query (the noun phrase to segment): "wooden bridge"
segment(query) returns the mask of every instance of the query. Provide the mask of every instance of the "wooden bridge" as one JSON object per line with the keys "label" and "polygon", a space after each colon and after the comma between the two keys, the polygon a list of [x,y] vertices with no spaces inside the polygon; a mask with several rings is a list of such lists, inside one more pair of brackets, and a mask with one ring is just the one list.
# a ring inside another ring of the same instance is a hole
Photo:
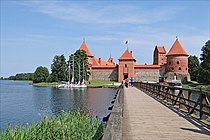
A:
{"label": "wooden bridge", "polygon": [[[116,139],[131,140],[143,140],[147,139],[164,140],[183,140],[191,139],[200,140],[210,140],[210,127],[209,122],[205,121],[207,119],[207,115],[210,116],[210,108],[208,99],[209,93],[204,92],[200,92],[197,97],[193,97],[194,92],[197,92],[197,90],[182,89],[172,87],[162,86],[156,84],[140,83],[136,83],[134,87],[124,88],[124,90],[121,90],[121,94],[116,94],[115,101],[111,114],[109,118],[103,139],[116,140]],[[117,92],[120,93],[120,90]]]}

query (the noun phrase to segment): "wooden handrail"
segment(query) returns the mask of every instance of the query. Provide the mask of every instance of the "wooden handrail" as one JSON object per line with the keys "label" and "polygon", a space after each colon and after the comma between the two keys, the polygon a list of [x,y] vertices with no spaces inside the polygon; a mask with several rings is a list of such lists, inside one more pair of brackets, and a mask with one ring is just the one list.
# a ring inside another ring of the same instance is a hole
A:
{"label": "wooden handrail", "polygon": [[[146,92],[147,93],[151,94],[160,99],[174,106],[178,105],[178,108],[183,110],[183,109],[189,113],[187,114],[192,114],[196,112],[194,111],[200,112],[198,113],[199,115],[198,116],[200,120],[205,120],[207,117],[208,115],[210,118],[210,105],[208,97],[210,98],[210,92],[206,91],[199,90],[193,89],[189,89],[176,87],[163,85],[158,84],[154,83],[146,83],[140,82],[136,82],[135,81],[134,86]],[[196,94],[199,94],[197,100],[193,99],[193,97],[192,96]]]}

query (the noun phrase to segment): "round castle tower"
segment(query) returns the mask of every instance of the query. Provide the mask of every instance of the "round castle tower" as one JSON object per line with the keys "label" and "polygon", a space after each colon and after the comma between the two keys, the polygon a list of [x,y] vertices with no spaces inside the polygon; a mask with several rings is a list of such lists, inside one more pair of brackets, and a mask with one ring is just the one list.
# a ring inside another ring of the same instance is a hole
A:
{"label": "round castle tower", "polygon": [[187,80],[189,80],[188,66],[188,55],[186,51],[184,49],[180,43],[178,39],[176,39],[176,41],[174,43],[166,56],[167,58],[167,63],[166,68],[167,74],[169,79],[173,79],[174,73],[176,73],[177,77],[179,80],[183,80],[187,77],[186,81]]}

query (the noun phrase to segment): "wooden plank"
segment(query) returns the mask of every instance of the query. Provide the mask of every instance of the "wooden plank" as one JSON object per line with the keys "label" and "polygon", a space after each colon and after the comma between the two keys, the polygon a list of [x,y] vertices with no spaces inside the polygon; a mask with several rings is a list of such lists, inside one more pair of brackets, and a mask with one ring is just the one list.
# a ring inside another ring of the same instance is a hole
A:
{"label": "wooden plank", "polygon": [[173,140],[182,139],[186,139],[193,140],[191,139],[206,140],[210,140],[210,132],[209,128],[204,127],[199,124],[195,123],[196,125],[191,123],[184,118],[179,115],[163,105],[141,91],[134,87],[130,87],[125,89],[124,101],[123,122],[123,129],[122,138],[125,140],[132,140],[134,139],[138,140],[145,139],[156,139],[154,140],[163,139],[168,139]]}

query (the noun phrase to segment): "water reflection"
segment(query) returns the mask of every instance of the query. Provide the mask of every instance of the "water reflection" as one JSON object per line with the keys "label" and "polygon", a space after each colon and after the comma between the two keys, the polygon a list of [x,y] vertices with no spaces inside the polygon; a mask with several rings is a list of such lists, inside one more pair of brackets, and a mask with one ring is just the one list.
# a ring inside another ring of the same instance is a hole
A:
{"label": "water reflection", "polygon": [[97,116],[101,119],[109,113],[108,107],[111,106],[111,102],[113,99],[116,90],[111,88],[93,88],[65,90],[64,88],[63,90],[49,87],[35,87],[22,82],[6,81],[0,81],[1,90],[0,95],[1,99],[0,106],[0,124],[1,130],[4,130],[8,122],[12,125],[20,124],[24,124],[38,121],[46,115],[50,116],[53,115],[57,115],[64,110],[65,112],[74,110],[79,109],[88,113],[93,117]]}

